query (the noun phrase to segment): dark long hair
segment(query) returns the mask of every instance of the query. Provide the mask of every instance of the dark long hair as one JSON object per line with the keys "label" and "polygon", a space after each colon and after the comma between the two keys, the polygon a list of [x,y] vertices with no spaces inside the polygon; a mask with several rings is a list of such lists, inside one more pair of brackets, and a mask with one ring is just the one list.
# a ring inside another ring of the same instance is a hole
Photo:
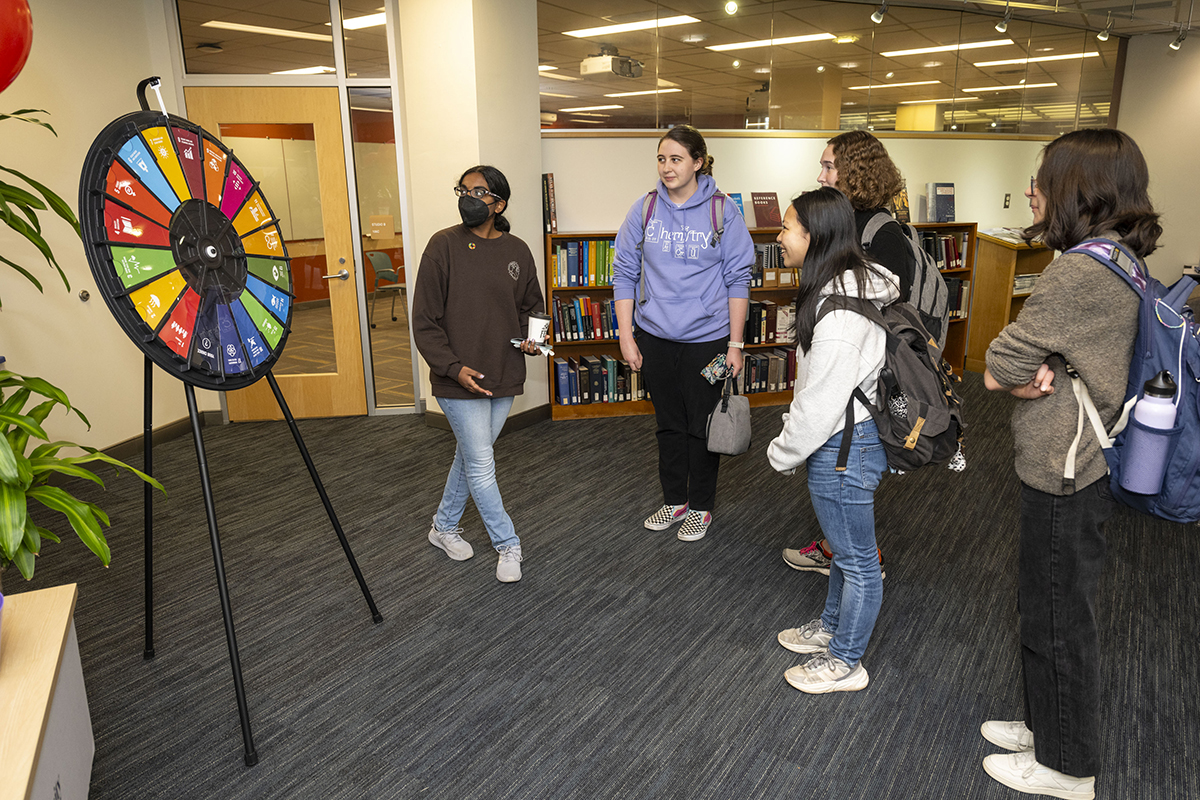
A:
{"label": "dark long hair", "polygon": [[[797,196],[792,202],[799,221],[810,237],[808,249],[802,266],[797,296],[796,330],[798,342],[806,355],[811,349],[821,289],[839,277],[843,290],[850,296],[861,296],[869,281],[870,273],[878,273],[868,262],[859,242],[852,205],[843,193],[831,187],[823,187]],[[846,281],[851,274],[857,285],[857,293],[847,292]]]}
{"label": "dark long hair", "polygon": [[[485,165],[476,165],[466,170],[459,179],[459,185],[470,174],[477,173],[481,175],[488,187],[489,191],[505,201],[505,210],[507,210],[511,191],[508,181],[502,172],[493,166]],[[511,228],[510,222],[499,213],[494,213],[494,227],[501,232],[508,232]]]}
{"label": "dark long hair", "polygon": [[1117,129],[1083,129],[1066,134],[1045,146],[1037,177],[1038,188],[1045,197],[1044,218],[1023,231],[1028,240],[1039,236],[1045,244],[1057,250],[1066,250],[1086,239],[1114,230],[1140,258],[1154,252],[1163,230],[1148,194],[1148,169],[1142,153],[1131,137]]}
{"label": "dark long hair", "polygon": [[703,162],[698,173],[711,176],[715,159],[708,154],[705,141],[701,133],[691,125],[676,125],[660,138],[659,147],[665,140],[669,139],[679,144],[685,148],[693,159],[697,159]]}

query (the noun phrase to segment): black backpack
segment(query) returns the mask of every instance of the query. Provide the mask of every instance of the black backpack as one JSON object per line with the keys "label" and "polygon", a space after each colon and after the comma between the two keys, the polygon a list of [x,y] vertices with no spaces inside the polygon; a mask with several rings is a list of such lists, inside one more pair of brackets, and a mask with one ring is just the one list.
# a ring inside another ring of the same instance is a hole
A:
{"label": "black backpack", "polygon": [[[931,334],[939,350],[944,348],[949,326],[949,292],[945,279],[933,257],[921,246],[919,234],[912,225],[898,222],[911,248],[914,261],[913,280],[908,303],[920,313],[920,319],[926,331]],[[869,248],[874,236],[884,225],[894,220],[891,215],[881,211],[871,218],[864,229],[861,242],[864,249]]]}
{"label": "black backpack", "polygon": [[876,424],[887,455],[888,467],[904,473],[929,464],[946,464],[957,472],[966,467],[961,452],[961,443],[964,427],[961,399],[954,387],[961,379],[955,375],[922,322],[919,312],[909,304],[897,301],[881,309],[865,299],[835,295],[825,298],[817,317],[818,322],[826,314],[839,309],[853,311],[883,327],[886,334],[885,363],[879,374],[877,389],[878,408],[871,404],[863,391],[857,386],[847,404],[846,422],[837,465],[838,471],[845,470],[854,423],[853,405],[855,398],[867,408]]}

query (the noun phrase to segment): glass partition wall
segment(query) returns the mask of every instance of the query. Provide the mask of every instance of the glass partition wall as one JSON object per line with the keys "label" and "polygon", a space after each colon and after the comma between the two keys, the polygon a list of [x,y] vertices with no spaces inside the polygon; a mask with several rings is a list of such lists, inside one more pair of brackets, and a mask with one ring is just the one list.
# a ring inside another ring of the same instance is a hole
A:
{"label": "glass partition wall", "polygon": [[598,2],[575,4],[539,1],[540,90],[543,128],[658,128],[685,122],[706,129],[782,130],[838,130],[855,129],[1052,135],[1084,126],[1107,125],[1122,38],[1115,34],[1100,42],[1095,33],[1105,25],[1104,12],[1054,15],[1054,7],[1016,9],[1006,22],[1004,3],[946,3],[945,7],[881,5],[817,0],[779,0],[775,2]]}

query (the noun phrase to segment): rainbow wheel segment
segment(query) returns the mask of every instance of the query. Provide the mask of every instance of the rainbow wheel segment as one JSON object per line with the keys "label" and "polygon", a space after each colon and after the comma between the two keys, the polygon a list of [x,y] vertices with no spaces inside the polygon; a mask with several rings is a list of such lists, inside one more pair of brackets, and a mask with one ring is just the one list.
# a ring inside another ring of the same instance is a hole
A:
{"label": "rainbow wheel segment", "polygon": [[294,297],[288,257],[280,228],[264,192],[248,170],[216,137],[184,118],[142,110],[116,119],[99,133],[85,160],[79,192],[80,223],[88,260],[99,291],[113,315],[137,347],[167,372],[199,388],[226,390],[244,388],[262,377],[280,357],[289,334]]}

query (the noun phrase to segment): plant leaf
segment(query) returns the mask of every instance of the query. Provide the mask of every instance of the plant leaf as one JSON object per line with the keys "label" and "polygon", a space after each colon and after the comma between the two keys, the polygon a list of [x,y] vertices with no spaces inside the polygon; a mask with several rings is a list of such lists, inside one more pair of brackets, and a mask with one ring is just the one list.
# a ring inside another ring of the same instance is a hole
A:
{"label": "plant leaf", "polygon": [[25,491],[10,483],[0,482],[0,551],[6,559],[12,560],[24,536],[25,521],[27,517],[27,504]]}
{"label": "plant leaf", "polygon": [[57,441],[40,445],[33,450],[29,455],[30,458],[42,458],[55,456],[63,447],[76,447],[76,444],[66,441]]}
{"label": "plant leaf", "polygon": [[15,484],[21,481],[16,457],[10,444],[6,436],[0,436],[0,480],[6,483]]}
{"label": "plant leaf", "polygon": [[15,170],[0,165],[0,170],[8,172],[19,177],[40,193],[55,214],[71,225],[77,236],[81,237],[78,220],[69,205],[55,193],[42,184]]}
{"label": "plant leaf", "polygon": [[87,455],[67,458],[60,460],[64,463],[79,464],[100,461],[130,471],[141,479],[166,495],[165,489],[157,480],[143,472],[108,455],[90,448],[84,448],[90,451]]}
{"label": "plant leaf", "polygon": [[43,440],[48,440],[48,436],[38,422],[29,417],[23,415],[0,411],[0,424],[11,424],[16,426],[27,433]]}
{"label": "plant leaf", "polygon": [[94,514],[87,504],[78,500],[61,488],[52,486],[36,486],[26,491],[26,496],[34,499],[49,508],[64,514],[79,537],[90,550],[97,555],[105,566],[109,565],[111,558],[111,552]]}
{"label": "plant leaf", "polygon": [[111,527],[111,522],[106,512],[94,503],[84,501],[86,505],[90,508],[100,522],[106,527]]}
{"label": "plant leaf", "polygon": [[33,576],[35,568],[35,555],[22,545],[13,556],[12,561],[17,567],[22,576],[27,580],[31,580]]}
{"label": "plant leaf", "polygon": [[87,479],[105,488],[103,481],[94,473],[65,459],[61,460],[56,458],[42,458],[38,459],[30,459],[31,474],[35,476],[51,472]]}
{"label": "plant leaf", "polygon": [[20,413],[23,409],[24,405],[28,400],[31,393],[29,389],[23,387],[10,395],[0,406],[0,411],[6,411],[12,413]]}
{"label": "plant leaf", "polygon": [[36,556],[40,553],[41,545],[39,527],[27,516],[24,531],[23,546]]}
{"label": "plant leaf", "polygon": [[19,265],[0,255],[0,262],[7,264],[11,267],[16,270],[33,283],[40,293],[45,293],[42,285],[33,274]]}

